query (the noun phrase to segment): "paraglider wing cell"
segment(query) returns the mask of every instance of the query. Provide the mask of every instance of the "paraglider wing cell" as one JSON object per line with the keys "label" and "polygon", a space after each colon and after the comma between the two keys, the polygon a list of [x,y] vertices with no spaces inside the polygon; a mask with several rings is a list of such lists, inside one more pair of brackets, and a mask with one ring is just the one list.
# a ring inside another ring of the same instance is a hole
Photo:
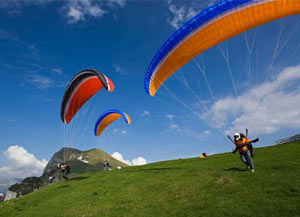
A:
{"label": "paraglider wing cell", "polygon": [[108,126],[113,122],[121,117],[125,120],[127,124],[130,124],[131,122],[129,115],[119,110],[109,110],[101,114],[96,123],[94,131],[95,136],[100,136],[101,134],[107,126]]}
{"label": "paraglider wing cell", "polygon": [[108,77],[101,73],[97,71],[92,69],[87,69],[89,70],[84,70],[75,75],[66,88],[61,106],[61,120],[65,123],[69,123],[82,106],[94,95],[100,90],[104,87],[104,88],[110,92],[113,92],[114,88],[114,84]]}
{"label": "paraglider wing cell", "polygon": [[206,50],[224,41],[250,29],[274,20],[288,16],[300,13],[300,1],[296,0],[225,0],[221,0],[198,14],[187,22],[172,35],[163,45],[156,54],[149,65],[145,76],[144,83],[146,92],[153,97],[161,85],[176,71],[195,57]]}

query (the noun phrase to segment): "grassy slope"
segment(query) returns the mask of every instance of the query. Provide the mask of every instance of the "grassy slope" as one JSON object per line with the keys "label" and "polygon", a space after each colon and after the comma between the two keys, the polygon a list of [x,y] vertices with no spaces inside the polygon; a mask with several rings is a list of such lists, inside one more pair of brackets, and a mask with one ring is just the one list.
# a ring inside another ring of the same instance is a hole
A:
{"label": "grassy slope", "polygon": [[239,160],[239,156],[228,153],[211,156],[206,159],[197,158],[182,160],[161,162],[144,166],[125,168],[121,170],[83,174],[70,181],[64,181],[17,199],[9,201],[0,205],[0,216],[31,216],[118,216],[185,216],[189,217],[198,216],[300,216],[300,142],[258,149],[255,158],[256,173],[251,173],[246,171]]}

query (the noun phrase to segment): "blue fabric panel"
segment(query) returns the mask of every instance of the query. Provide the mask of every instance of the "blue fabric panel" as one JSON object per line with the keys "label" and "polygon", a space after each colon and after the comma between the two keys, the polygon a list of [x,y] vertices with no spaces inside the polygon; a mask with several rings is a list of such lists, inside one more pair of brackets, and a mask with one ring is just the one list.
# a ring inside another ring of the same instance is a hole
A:
{"label": "blue fabric panel", "polygon": [[97,136],[97,130],[98,126],[104,118],[110,114],[114,113],[118,113],[119,114],[123,117],[127,124],[128,124],[128,120],[126,116],[122,111],[114,109],[110,109],[112,110],[108,110],[101,114],[98,119],[95,125],[94,132],[95,136]]}
{"label": "blue fabric panel", "polygon": [[144,82],[145,90],[149,95],[149,87],[152,75],[154,71],[159,64],[174,48],[179,43],[187,37],[196,29],[213,19],[220,15],[224,14],[229,11],[233,9],[248,3],[256,1],[258,0],[222,0],[204,10],[188,21],[176,31],[172,34],[170,38],[165,42],[153,58],[151,62],[148,67],[145,77]]}

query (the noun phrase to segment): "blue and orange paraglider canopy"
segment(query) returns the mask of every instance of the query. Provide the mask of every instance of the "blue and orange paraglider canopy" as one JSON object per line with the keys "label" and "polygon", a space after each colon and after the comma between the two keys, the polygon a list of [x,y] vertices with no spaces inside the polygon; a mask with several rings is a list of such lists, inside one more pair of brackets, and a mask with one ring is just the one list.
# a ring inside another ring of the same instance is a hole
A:
{"label": "blue and orange paraglider canopy", "polygon": [[206,50],[224,41],[248,30],[271,21],[281,18],[300,13],[300,0],[221,0],[198,14],[187,22],[175,32],[171,36],[163,45],[156,54],[150,63],[144,79],[144,84],[146,92],[152,96],[154,96],[161,85],[176,71],[195,57]]}
{"label": "blue and orange paraglider canopy", "polygon": [[101,134],[107,126],[109,126],[111,123],[120,118],[123,117],[123,118],[127,124],[131,124],[131,120],[129,116],[125,113],[119,110],[111,109],[113,110],[108,110],[101,114],[97,121],[95,125],[94,132],[95,136],[100,136]]}
{"label": "blue and orange paraglider canopy", "polygon": [[104,88],[110,92],[113,92],[114,88],[114,84],[108,77],[94,69],[88,69],[80,72],[75,75],[68,85],[65,91],[62,102],[61,107],[61,118],[62,122],[66,123],[70,123],[74,116],[87,101],[94,95],[104,87]]}

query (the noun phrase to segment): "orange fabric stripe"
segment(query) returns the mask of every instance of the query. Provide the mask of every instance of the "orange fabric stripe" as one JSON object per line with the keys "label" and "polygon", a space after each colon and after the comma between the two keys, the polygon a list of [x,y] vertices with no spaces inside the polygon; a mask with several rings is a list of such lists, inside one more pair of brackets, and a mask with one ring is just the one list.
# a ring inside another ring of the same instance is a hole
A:
{"label": "orange fabric stripe", "polygon": [[181,67],[187,63],[202,52],[218,44],[223,41],[262,24],[287,16],[300,13],[300,0],[274,0],[274,1],[258,4],[229,14],[210,24],[192,35],[177,47],[172,52],[160,65],[157,72],[152,78],[150,85],[150,93],[153,97],[158,89],[165,80]]}
{"label": "orange fabric stripe", "polygon": [[73,117],[86,101],[88,101],[90,97],[91,97],[95,94],[101,89],[103,88],[103,85],[98,77],[93,77],[86,81],[81,84],[76,91],[73,96],[71,100],[69,105],[68,110],[66,113],[66,123],[69,123],[72,119]]}
{"label": "orange fabric stripe", "polygon": [[111,123],[117,119],[121,117],[121,115],[117,113],[111,113],[102,120],[97,130],[97,136],[100,136],[104,129]]}

